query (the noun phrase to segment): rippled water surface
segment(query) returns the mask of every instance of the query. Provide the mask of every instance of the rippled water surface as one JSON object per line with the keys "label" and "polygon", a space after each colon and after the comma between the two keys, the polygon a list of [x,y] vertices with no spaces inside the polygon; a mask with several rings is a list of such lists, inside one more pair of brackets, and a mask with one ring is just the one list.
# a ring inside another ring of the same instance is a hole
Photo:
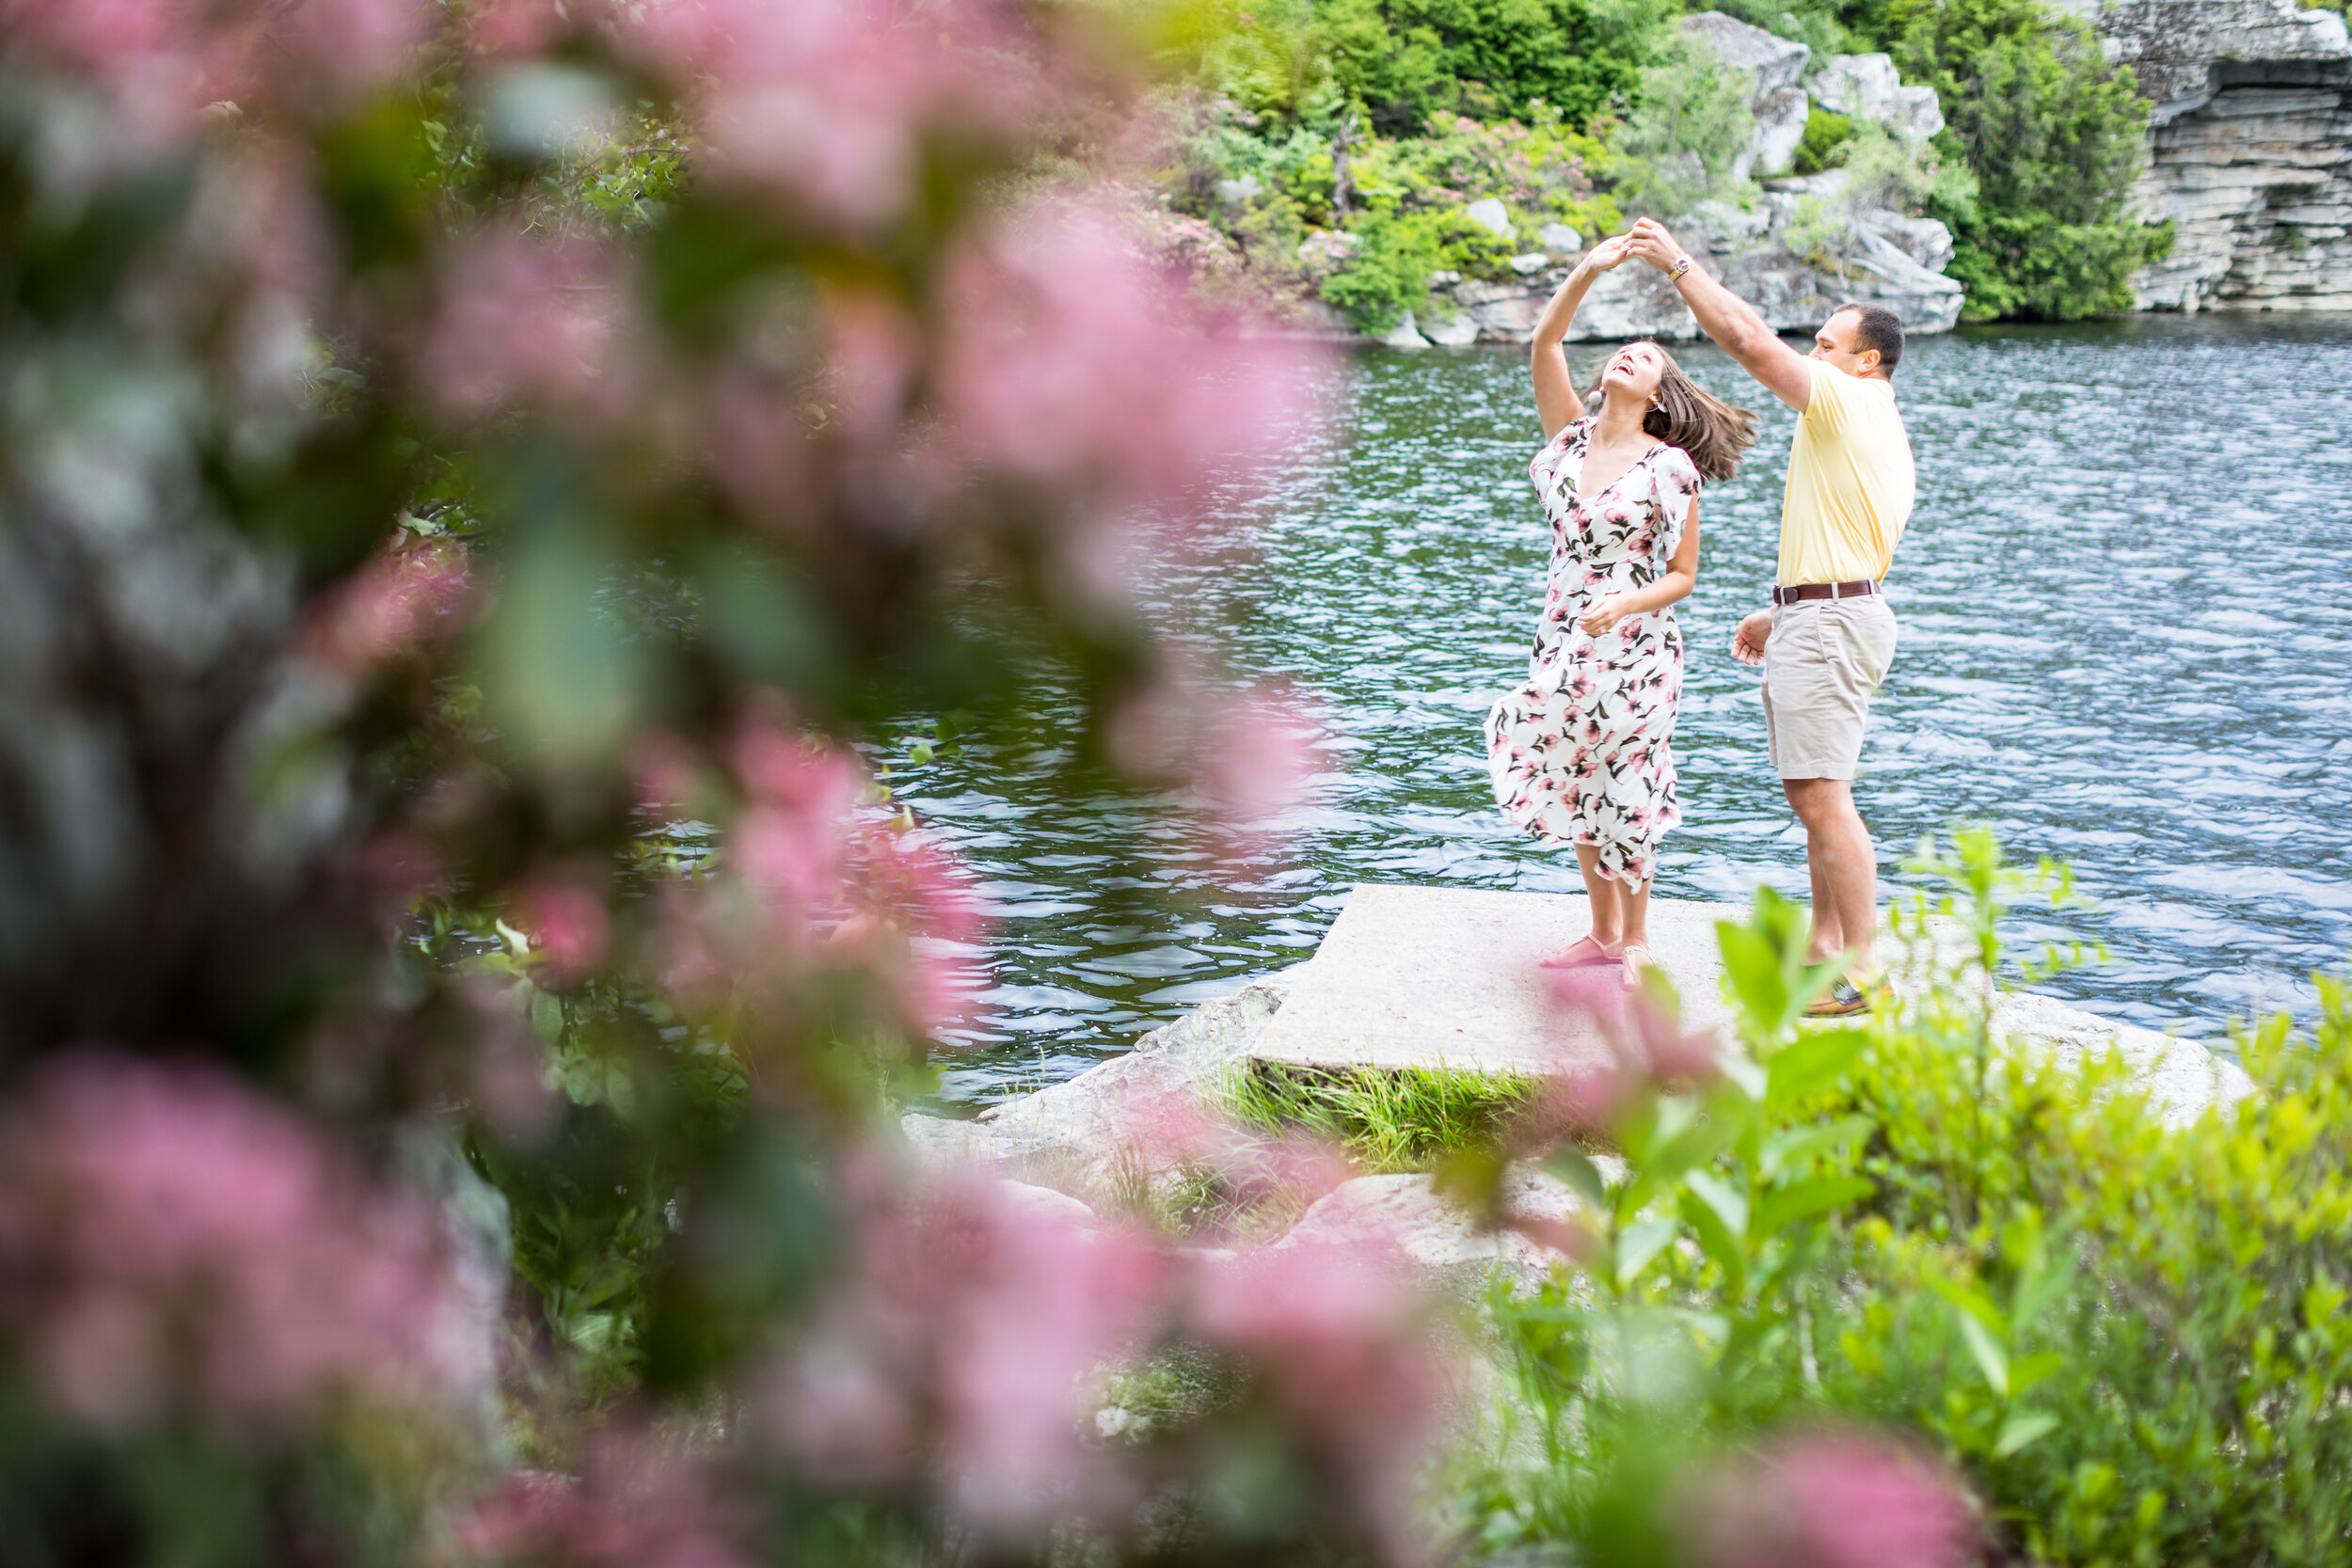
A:
{"label": "rippled water surface", "polygon": [[[2059,328],[1979,329],[1913,343],[1897,384],[1920,466],[1920,502],[1888,583],[1902,638],[1856,785],[1891,887],[1915,840],[1957,817],[1993,821],[2017,854],[2066,859],[2098,906],[2041,928],[2103,941],[2110,960],[2049,985],[2110,1016],[2213,1037],[2254,1007],[2311,1008],[2310,969],[2342,963],[2352,942],[2352,321],[2187,318]],[[1525,466],[1539,437],[1517,350],[1357,356],[1333,372],[1340,418],[1269,482],[1231,499],[1208,559],[1161,571],[1152,591],[1173,625],[1223,630],[1227,662],[1242,676],[1288,680],[1322,707],[1331,768],[1263,852],[1235,863],[1173,809],[1048,788],[1039,763],[1071,721],[1047,706],[1036,749],[952,747],[926,763],[891,759],[898,793],[982,872],[997,914],[981,1019],[942,1088],[967,1104],[1069,1076],[1194,1003],[1307,956],[1354,883],[1394,880],[1569,892],[1581,886],[1573,861],[1507,829],[1486,787],[1478,723],[1495,695],[1522,673],[1547,546]],[[1803,894],[1803,845],[1767,763],[1755,676],[1723,651],[1733,626],[1770,586],[1791,416],[1710,347],[1681,357],[1708,388],[1764,411],[1764,436],[1744,473],[1706,496],[1701,583],[1680,611],[1691,655],[1677,744],[1686,820],[1661,856],[1661,895],[1742,899],[1759,879]],[[1104,844],[1139,835],[1158,845],[1156,864],[1113,860]]]}

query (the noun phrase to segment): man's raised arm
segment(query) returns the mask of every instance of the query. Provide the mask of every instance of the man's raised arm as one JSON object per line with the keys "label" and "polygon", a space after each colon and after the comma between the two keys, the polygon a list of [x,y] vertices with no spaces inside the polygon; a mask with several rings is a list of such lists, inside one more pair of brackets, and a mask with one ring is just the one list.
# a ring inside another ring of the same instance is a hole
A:
{"label": "man's raised arm", "polygon": [[1809,404],[1813,388],[1811,365],[1761,321],[1753,308],[1731,293],[1685,252],[1664,227],[1652,217],[1640,218],[1629,235],[1630,253],[1670,275],[1702,329],[1783,403],[1802,414]]}

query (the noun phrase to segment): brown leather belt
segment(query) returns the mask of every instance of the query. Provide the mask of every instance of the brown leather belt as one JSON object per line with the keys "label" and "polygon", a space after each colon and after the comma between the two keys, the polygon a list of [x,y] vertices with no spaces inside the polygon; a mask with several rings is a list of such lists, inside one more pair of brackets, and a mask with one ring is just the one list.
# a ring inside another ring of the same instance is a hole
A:
{"label": "brown leather belt", "polygon": [[1786,587],[1775,587],[1772,592],[1772,603],[1777,606],[1803,601],[1872,595],[1882,593],[1881,584],[1869,578],[1837,583],[1810,583]]}

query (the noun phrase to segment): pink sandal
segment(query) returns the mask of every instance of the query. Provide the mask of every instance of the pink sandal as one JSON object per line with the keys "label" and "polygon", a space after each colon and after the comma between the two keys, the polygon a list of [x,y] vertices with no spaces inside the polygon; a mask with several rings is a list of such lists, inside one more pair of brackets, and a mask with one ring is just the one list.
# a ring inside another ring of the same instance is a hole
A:
{"label": "pink sandal", "polygon": [[1645,944],[1629,942],[1620,949],[1618,958],[1623,967],[1623,985],[1627,990],[1639,990],[1642,985],[1642,971],[1658,967],[1656,958]]}
{"label": "pink sandal", "polygon": [[[1589,932],[1560,951],[1538,960],[1539,967],[1550,969],[1572,969],[1607,966],[1619,961],[1616,956],[1610,954]],[[1577,956],[1580,947],[1590,950],[1583,956]]]}

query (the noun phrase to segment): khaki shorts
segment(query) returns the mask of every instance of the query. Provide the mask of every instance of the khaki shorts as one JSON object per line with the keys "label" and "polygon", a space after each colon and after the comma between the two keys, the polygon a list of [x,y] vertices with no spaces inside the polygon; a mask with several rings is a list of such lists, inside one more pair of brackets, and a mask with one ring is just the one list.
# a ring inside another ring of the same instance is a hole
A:
{"label": "khaki shorts", "polygon": [[1883,594],[1832,600],[1807,600],[1779,608],[1766,647],[1762,697],[1772,762],[1783,780],[1852,779],[1860,756],[1870,699],[1891,665],[1897,643],[1897,621]]}

